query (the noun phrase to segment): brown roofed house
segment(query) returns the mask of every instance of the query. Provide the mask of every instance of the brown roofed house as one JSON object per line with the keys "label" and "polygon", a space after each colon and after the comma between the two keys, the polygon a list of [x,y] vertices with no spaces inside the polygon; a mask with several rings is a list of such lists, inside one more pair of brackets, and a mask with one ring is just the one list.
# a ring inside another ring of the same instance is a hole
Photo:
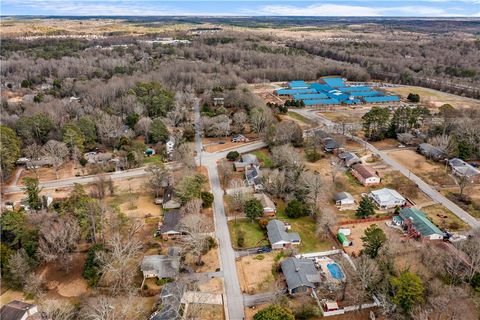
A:
{"label": "brown roofed house", "polygon": [[361,164],[354,164],[351,168],[351,172],[353,176],[355,176],[360,183],[365,186],[371,186],[380,184],[380,179],[376,174],[371,167]]}

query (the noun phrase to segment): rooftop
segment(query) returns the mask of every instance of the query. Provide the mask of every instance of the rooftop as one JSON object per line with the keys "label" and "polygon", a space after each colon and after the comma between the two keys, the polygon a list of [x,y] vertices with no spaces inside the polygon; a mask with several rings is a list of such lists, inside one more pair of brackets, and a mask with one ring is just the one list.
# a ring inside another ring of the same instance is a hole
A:
{"label": "rooftop", "polygon": [[444,235],[444,233],[435,225],[429,220],[423,212],[415,208],[405,208],[400,210],[399,214],[404,220],[409,219],[411,220],[413,225],[418,232],[423,236],[429,236],[435,234]]}
{"label": "rooftop", "polygon": [[141,264],[141,271],[145,272],[154,271],[156,275],[160,278],[175,278],[178,274],[180,266],[180,256],[151,255],[149,256],[144,256],[143,260]]}
{"label": "rooftop", "polygon": [[374,190],[370,192],[373,195],[380,201],[383,202],[388,202],[396,200],[404,200],[405,202],[405,198],[395,190],[387,188],[381,188],[383,189]]}
{"label": "rooftop", "polygon": [[368,166],[359,163],[353,165],[352,168],[354,170],[364,178],[366,179],[372,177],[377,177],[377,176],[373,170],[373,169]]}
{"label": "rooftop", "polygon": [[285,229],[285,225],[282,221],[276,220],[270,220],[267,225],[267,232],[268,238],[271,244],[283,241],[286,242],[300,242],[300,237],[298,233],[294,232],[287,232]]}
{"label": "rooftop", "polygon": [[287,285],[290,290],[300,287],[304,286],[308,287],[313,288],[315,287],[315,283],[319,283],[321,279],[320,274],[314,264],[313,260],[309,259],[301,259],[290,257],[281,262],[281,267],[282,271],[286,279]]}

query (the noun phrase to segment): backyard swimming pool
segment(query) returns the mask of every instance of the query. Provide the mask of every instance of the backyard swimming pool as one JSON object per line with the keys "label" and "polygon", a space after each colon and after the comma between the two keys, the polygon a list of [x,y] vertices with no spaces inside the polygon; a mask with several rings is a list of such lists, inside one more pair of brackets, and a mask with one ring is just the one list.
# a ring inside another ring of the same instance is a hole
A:
{"label": "backyard swimming pool", "polygon": [[338,280],[340,280],[344,279],[344,275],[338,264],[334,263],[331,263],[326,265],[332,277]]}

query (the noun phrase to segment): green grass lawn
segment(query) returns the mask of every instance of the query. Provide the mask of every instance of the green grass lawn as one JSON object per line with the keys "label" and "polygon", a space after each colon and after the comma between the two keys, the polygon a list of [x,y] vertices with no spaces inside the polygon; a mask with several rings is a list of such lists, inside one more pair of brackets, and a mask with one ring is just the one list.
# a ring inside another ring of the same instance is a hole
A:
{"label": "green grass lawn", "polygon": [[266,168],[271,168],[273,165],[273,163],[268,153],[268,151],[264,150],[258,150],[253,152],[252,152],[259,160],[259,161],[263,162],[263,167]]}
{"label": "green grass lawn", "polygon": [[282,221],[290,223],[292,227],[291,230],[292,232],[296,232],[300,235],[301,243],[299,249],[302,253],[323,251],[332,249],[335,244],[333,241],[329,240],[320,239],[316,232],[317,227],[314,218],[310,217],[291,218],[287,217],[284,213],[285,206],[283,202],[278,201],[277,206],[277,218]]}
{"label": "green grass lawn", "polygon": [[236,223],[232,220],[228,222],[228,225],[233,247],[235,248],[239,248],[237,244],[237,236],[239,231],[242,230],[245,234],[245,244],[242,249],[255,247],[269,244],[266,234],[266,231],[262,229],[256,221],[252,223],[249,219],[245,219],[237,219]]}
{"label": "green grass lawn", "polygon": [[155,155],[150,157],[145,157],[143,161],[143,163],[144,165],[158,163],[162,162],[162,158],[159,155]]}
{"label": "green grass lawn", "polygon": [[299,113],[289,111],[287,114],[289,116],[292,118],[293,118],[311,126],[315,126],[316,124],[316,122],[303,116],[304,115],[297,114]]}

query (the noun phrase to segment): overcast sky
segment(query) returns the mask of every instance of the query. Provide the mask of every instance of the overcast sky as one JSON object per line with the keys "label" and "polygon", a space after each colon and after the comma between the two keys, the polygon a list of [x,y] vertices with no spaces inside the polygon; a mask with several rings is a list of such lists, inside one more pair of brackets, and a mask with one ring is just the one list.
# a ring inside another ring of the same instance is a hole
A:
{"label": "overcast sky", "polygon": [[412,1],[390,0],[375,0],[365,1],[361,0],[345,1],[334,0],[324,1],[288,1],[284,0],[270,1],[259,1],[249,0],[237,1],[233,0],[213,1],[185,1],[181,0],[173,1],[145,0],[1,0],[1,15],[58,15],[81,16],[114,16],[119,15],[128,16],[207,15],[221,16],[225,15],[244,16],[408,16],[431,17],[480,17],[480,0],[458,0],[454,1],[442,0],[420,0]]}

